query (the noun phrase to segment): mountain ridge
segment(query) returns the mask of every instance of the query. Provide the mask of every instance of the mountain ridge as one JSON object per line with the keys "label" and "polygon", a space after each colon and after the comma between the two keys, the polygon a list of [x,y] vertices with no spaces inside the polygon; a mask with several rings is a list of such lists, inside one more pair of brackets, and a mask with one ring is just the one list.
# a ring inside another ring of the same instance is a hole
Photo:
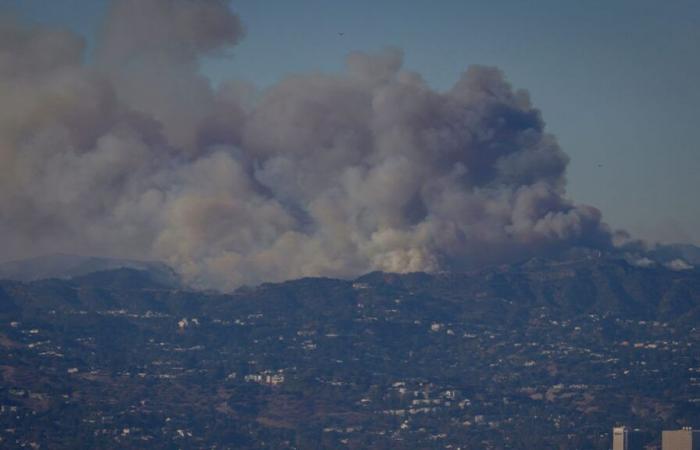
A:
{"label": "mountain ridge", "polygon": [[[184,282],[174,269],[163,262],[92,256],[75,255],[63,253],[56,253],[0,263],[0,280],[33,281],[55,278],[68,279],[85,276],[95,272],[102,272],[123,268],[146,272],[152,278],[165,286],[169,285],[176,288],[184,286]],[[632,248],[607,251],[585,248],[573,248],[555,257],[545,257],[539,256],[511,264],[489,265],[463,272],[439,271],[434,273],[477,273],[483,271],[491,271],[500,267],[511,268],[520,266],[534,268],[538,266],[549,267],[599,259],[610,260],[624,260],[629,264],[641,267],[662,267],[678,271],[695,269],[700,263],[700,247],[689,244],[658,244],[650,249]],[[321,276],[307,278],[329,278]],[[366,274],[355,278],[363,278]],[[208,290],[204,288],[196,288],[200,290]]]}
{"label": "mountain ridge", "polygon": [[85,276],[94,273],[125,268],[146,273],[155,280],[165,285],[179,286],[181,282],[179,275],[170,267],[163,262],[76,255],[61,253],[55,253],[32,258],[16,260],[0,263],[0,280],[5,279],[19,281],[35,281],[55,278],[60,279],[68,279]]}

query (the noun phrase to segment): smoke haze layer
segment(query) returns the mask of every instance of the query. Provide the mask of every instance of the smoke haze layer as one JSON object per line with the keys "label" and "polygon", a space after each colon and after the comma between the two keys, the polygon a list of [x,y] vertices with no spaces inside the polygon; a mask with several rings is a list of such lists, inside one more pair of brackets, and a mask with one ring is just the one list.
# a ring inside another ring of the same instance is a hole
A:
{"label": "smoke haze layer", "polygon": [[244,35],[243,26],[226,1],[152,0],[117,0],[112,4],[93,57],[85,64],[83,39],[67,31],[28,26],[7,18],[0,20],[0,225],[2,260],[55,252],[164,260],[195,285],[227,289],[243,284],[315,275],[351,276],[374,270],[398,272],[460,269],[556,253],[574,246],[608,248],[613,240],[597,209],[573,203],[564,192],[567,159],[524,90],[514,90],[497,68],[471,66],[448,92],[434,92],[418,74],[402,70],[402,52],[392,48],[378,54],[350,53],[344,73],[331,75],[315,73],[291,76],[258,93],[245,83],[231,81],[214,88],[199,70],[199,58],[227,53]]}

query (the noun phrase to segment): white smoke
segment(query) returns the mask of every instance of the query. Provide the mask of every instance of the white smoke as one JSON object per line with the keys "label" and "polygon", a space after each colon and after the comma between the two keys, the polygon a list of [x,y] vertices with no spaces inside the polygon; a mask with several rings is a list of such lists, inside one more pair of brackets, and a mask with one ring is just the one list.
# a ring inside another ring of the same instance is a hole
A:
{"label": "white smoke", "polygon": [[402,53],[392,48],[374,56],[356,52],[348,56],[346,73],[335,75],[310,74],[290,77],[261,93],[254,103],[239,83],[224,83],[216,90],[199,71],[199,58],[227,51],[243,37],[243,27],[225,1],[153,0],[114,0],[92,64],[84,64],[82,40],[69,32],[30,27],[8,20],[0,21],[0,229],[3,242],[0,260],[57,251],[164,260],[193,284],[219,288],[312,275],[351,276],[374,270],[399,272],[464,268],[557,252],[575,246],[610,247],[611,235],[595,208],[574,204],[565,194],[565,171],[568,161],[524,90],[513,90],[498,69],[471,66],[449,92],[434,92],[418,74],[402,70]]}

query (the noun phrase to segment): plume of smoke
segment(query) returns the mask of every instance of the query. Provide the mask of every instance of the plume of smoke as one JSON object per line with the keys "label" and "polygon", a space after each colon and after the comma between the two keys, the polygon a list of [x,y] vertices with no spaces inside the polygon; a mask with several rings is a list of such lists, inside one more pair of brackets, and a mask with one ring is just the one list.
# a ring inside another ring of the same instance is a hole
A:
{"label": "plume of smoke", "polygon": [[397,272],[466,268],[488,263],[507,262],[578,246],[611,247],[612,235],[594,207],[574,204],[565,194],[565,171],[568,161],[525,91],[513,89],[497,68],[471,66],[449,92],[434,92],[418,74],[402,70],[402,52],[392,48],[378,54],[350,53],[344,74],[292,76],[263,92],[254,104],[233,82],[216,89],[199,73],[198,58],[226,51],[243,37],[243,28],[225,1],[153,0],[119,0],[112,3],[92,65],[83,63],[83,41],[68,32],[29,27],[7,20],[0,23],[0,219],[3,259],[61,251],[165,260],[196,285],[224,288],[263,281],[314,275],[351,276],[376,269]]}

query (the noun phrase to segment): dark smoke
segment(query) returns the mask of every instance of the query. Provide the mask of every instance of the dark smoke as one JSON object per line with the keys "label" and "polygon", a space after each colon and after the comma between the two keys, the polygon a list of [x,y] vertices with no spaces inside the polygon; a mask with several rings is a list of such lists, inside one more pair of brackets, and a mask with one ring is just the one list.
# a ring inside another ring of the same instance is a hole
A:
{"label": "dark smoke", "polygon": [[335,75],[314,74],[290,77],[263,92],[253,104],[241,83],[224,83],[217,89],[199,72],[199,58],[227,53],[244,35],[242,24],[223,1],[157,0],[122,0],[113,2],[91,64],[84,64],[84,41],[69,32],[29,26],[10,20],[0,22],[0,227],[2,260],[57,251],[165,260],[194,284],[226,288],[246,283],[314,275],[349,276],[373,270],[398,272],[464,268],[559,252],[574,246],[607,248],[613,238],[596,208],[573,203],[565,194],[567,159],[524,90],[514,90],[497,68],[471,66],[449,92],[434,92],[418,74],[402,70],[402,52],[390,49],[378,54],[349,54],[346,73]]}

